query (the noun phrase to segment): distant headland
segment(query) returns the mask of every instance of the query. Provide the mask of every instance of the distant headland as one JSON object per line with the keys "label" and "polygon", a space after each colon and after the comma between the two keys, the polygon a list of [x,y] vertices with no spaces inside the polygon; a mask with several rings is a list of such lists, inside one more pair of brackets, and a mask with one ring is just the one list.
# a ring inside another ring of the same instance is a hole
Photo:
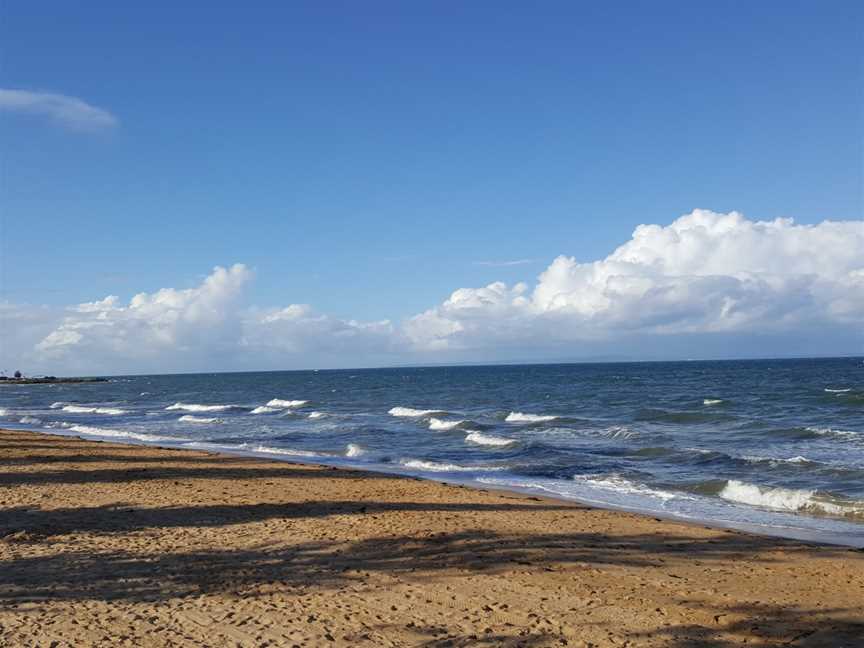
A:
{"label": "distant headland", "polygon": [[0,385],[56,384],[82,383],[99,382],[107,382],[109,379],[96,377],[58,377],[54,376],[26,377],[21,374],[17,372],[11,377],[4,375],[0,375]]}

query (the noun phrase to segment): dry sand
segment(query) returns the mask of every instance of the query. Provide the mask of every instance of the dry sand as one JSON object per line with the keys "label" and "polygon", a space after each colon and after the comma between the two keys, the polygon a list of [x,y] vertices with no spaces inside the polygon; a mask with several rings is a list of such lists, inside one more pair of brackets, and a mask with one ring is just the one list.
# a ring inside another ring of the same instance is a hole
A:
{"label": "dry sand", "polygon": [[864,552],[753,536],[522,496],[352,471],[0,430],[0,646],[694,646],[864,646]]}

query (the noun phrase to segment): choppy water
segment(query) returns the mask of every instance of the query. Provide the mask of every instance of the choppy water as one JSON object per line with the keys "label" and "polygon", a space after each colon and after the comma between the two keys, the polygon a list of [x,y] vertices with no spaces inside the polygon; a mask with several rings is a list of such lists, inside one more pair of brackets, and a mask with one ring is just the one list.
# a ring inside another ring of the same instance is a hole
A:
{"label": "choppy water", "polygon": [[864,546],[864,363],[861,358],[799,360],[499,366],[120,377],[103,384],[0,386],[0,425],[101,439],[250,453],[275,458],[342,465],[493,487],[521,489],[563,498],[787,536]]}

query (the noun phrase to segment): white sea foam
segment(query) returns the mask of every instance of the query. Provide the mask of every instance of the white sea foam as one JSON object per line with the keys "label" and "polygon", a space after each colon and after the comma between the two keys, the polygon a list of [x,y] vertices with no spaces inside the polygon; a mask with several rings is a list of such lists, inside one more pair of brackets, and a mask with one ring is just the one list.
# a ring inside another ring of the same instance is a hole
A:
{"label": "white sea foam", "polygon": [[179,402],[165,408],[167,410],[179,410],[193,412],[213,412],[226,411],[232,409],[235,405],[214,405],[188,404]]}
{"label": "white sea foam", "polygon": [[210,442],[198,441],[191,441],[185,444],[185,447],[217,451],[242,451],[284,456],[309,457],[326,457],[331,455],[322,454],[310,451],[288,448],[268,446],[261,444],[246,443],[236,444],[222,444]]}
{"label": "white sea foam", "polygon": [[250,411],[251,414],[263,414],[275,412],[279,411],[281,409],[267,406],[259,406]]}
{"label": "white sea foam", "polygon": [[811,460],[803,456],[796,456],[788,458],[768,457],[756,455],[745,455],[741,458],[750,463],[767,463],[774,466],[786,463],[797,464],[812,462]]}
{"label": "white sea foam", "polygon": [[42,423],[42,420],[36,417],[28,416],[22,416],[19,421],[21,423],[33,425],[37,425]]}
{"label": "white sea foam", "polygon": [[650,488],[646,485],[636,483],[622,476],[614,474],[598,474],[574,475],[573,481],[599,489],[627,495],[638,495],[654,497],[666,501],[678,498],[693,499],[683,494]]}
{"label": "white sea foam", "polygon": [[305,400],[290,400],[276,399],[272,399],[266,403],[266,407],[281,408],[293,408],[300,407],[304,405],[309,401]]}
{"label": "white sea foam", "polygon": [[514,412],[510,412],[505,419],[506,422],[538,422],[551,421],[560,417],[553,415],[537,415],[528,413]]}
{"label": "white sea foam", "polygon": [[365,454],[365,450],[360,446],[356,444],[350,443],[346,446],[345,457],[356,457],[361,456]]}
{"label": "white sea foam", "polygon": [[8,415],[8,410],[4,408],[0,408],[0,416],[4,416]]}
{"label": "white sea foam", "polygon": [[239,447],[255,452],[280,455],[307,457],[322,457],[329,456],[324,454],[310,451],[288,448],[281,448],[262,445],[243,444]]}
{"label": "white sea foam", "polygon": [[326,414],[322,412],[312,411],[314,412],[309,413],[308,418],[313,419],[317,419],[322,418],[326,416]]}
{"label": "white sea foam", "polygon": [[412,417],[412,418],[428,416],[439,412],[439,410],[421,410],[404,407],[393,407],[387,412],[391,415],[397,417]]}
{"label": "white sea foam", "polygon": [[192,415],[183,415],[177,420],[183,422],[199,424],[212,424],[221,422],[221,419],[217,418],[200,417]]}
{"label": "white sea foam", "polygon": [[861,517],[864,513],[864,502],[853,500],[843,500],[823,496],[812,490],[799,490],[776,487],[760,486],[736,480],[729,480],[718,495],[724,499],[738,503],[781,511],[828,515],[846,517]]}
{"label": "white sea foam", "polygon": [[97,408],[93,407],[85,407],[73,405],[64,405],[61,409],[64,411],[74,413],[95,413]]}
{"label": "white sea foam", "polygon": [[453,421],[445,421],[440,419],[434,418],[430,418],[429,429],[434,430],[442,431],[451,430],[455,428],[465,421],[461,420]]}
{"label": "white sea foam", "polygon": [[695,452],[701,454],[711,454],[715,452],[715,451],[702,448],[690,447],[685,447],[682,449],[686,451]]}
{"label": "white sea foam", "polygon": [[832,428],[807,427],[806,430],[822,436],[833,436],[851,438],[860,436],[858,433],[851,431]]}
{"label": "white sea foam", "polygon": [[478,431],[471,431],[466,436],[464,441],[480,445],[495,446],[506,446],[516,443],[515,440],[482,433]]}
{"label": "white sea foam", "polygon": [[52,409],[58,409],[62,408],[68,404],[65,402],[55,402],[50,405],[51,410]]}
{"label": "white sea foam", "polygon": [[601,435],[609,438],[620,439],[629,439],[638,436],[638,433],[624,426],[610,426],[601,431]]}
{"label": "white sea foam", "polygon": [[850,389],[852,388],[824,388],[825,393],[826,392],[833,393],[846,393],[852,390]]}
{"label": "white sea foam", "polygon": [[463,466],[461,465],[414,459],[404,459],[399,462],[403,467],[425,471],[434,472],[477,472],[496,471],[503,470],[503,467],[485,466]]}
{"label": "white sea foam", "polygon": [[147,434],[139,433],[123,430],[115,430],[91,426],[64,423],[60,425],[72,432],[91,436],[110,437],[124,439],[131,439],[148,442],[169,441],[174,442],[183,441],[183,439]]}
{"label": "white sea foam", "polygon": [[703,400],[703,405],[707,406],[711,406],[720,404],[724,402],[722,399],[707,399],[707,398]]}
{"label": "white sea foam", "polygon": [[109,415],[121,415],[127,413],[127,411],[120,408],[102,407],[94,407],[73,405],[64,405],[61,410],[72,413],[93,413]]}

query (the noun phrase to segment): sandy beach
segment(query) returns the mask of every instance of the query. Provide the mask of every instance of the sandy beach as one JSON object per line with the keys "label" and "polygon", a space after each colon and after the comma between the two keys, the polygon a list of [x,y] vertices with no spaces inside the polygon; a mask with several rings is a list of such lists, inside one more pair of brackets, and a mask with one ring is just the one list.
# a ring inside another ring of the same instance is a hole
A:
{"label": "sandy beach", "polygon": [[0,434],[0,646],[430,646],[860,646],[864,640],[864,552],[847,548],[815,545],[682,524],[537,498],[355,471],[2,430]]}

